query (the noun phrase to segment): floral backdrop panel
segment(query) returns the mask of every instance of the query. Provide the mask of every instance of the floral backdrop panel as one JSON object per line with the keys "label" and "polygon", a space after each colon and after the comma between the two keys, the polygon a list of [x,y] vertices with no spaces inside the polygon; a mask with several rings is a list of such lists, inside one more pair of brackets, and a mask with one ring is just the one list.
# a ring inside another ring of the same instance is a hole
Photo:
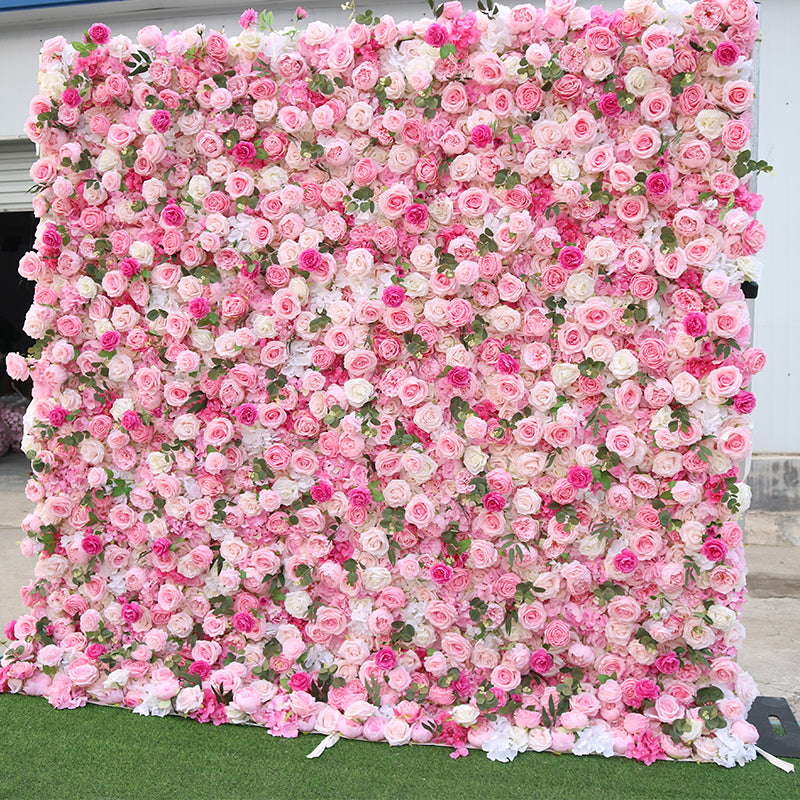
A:
{"label": "floral backdrop panel", "polygon": [[27,133],[39,145],[36,250],[23,257],[19,272],[37,283],[25,330],[39,341],[28,356],[10,355],[9,373],[34,379],[23,447],[33,460],[23,551],[35,560],[34,577],[21,592],[29,612],[7,626],[0,690],[46,696],[59,709],[96,702],[220,723],[254,723],[281,737],[308,731],[372,740],[448,743],[458,756],[474,746],[503,761],[527,749],[738,763],[754,757],[755,729],[744,720],[756,686],[736,663],[745,572],[739,514],[748,501],[738,473],[751,447],[749,382],[765,361],[753,346],[741,283],[756,276],[764,235],[748,180],[767,165],[750,154],[753,52],[759,26],[752,0],[627,0],[622,11],[578,8],[573,0],[548,0],[544,7],[483,5],[477,13],[450,1],[414,23],[361,12],[345,29],[314,21],[275,31],[272,14],[243,13],[236,36],[197,26],[178,33],[145,26],[133,41],[95,23],[80,42],[45,41]]}

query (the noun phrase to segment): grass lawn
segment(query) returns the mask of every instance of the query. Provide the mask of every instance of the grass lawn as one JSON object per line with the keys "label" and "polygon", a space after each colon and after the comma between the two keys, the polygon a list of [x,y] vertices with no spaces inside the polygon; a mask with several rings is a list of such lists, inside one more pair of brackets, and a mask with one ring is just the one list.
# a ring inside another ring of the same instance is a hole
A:
{"label": "grass lawn", "polygon": [[649,767],[627,759],[527,753],[508,765],[491,762],[481,753],[473,752],[466,758],[451,760],[449,748],[414,746],[395,748],[380,744],[342,740],[316,760],[305,759],[322,737],[309,734],[293,740],[273,738],[259,727],[202,724],[176,717],[145,718],[126,710],[96,706],[60,711],[51,708],[44,699],[5,694],[0,695],[0,798],[11,800],[218,800],[281,799],[382,800],[434,798],[438,800],[501,799],[598,800],[781,800],[800,797],[800,773],[785,774],[761,758],[740,768],[729,769],[707,764],[657,762]]}

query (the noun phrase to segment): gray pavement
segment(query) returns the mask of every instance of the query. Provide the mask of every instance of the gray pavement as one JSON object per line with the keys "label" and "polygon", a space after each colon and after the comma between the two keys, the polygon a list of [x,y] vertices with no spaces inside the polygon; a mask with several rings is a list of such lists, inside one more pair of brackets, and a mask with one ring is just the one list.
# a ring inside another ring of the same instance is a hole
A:
{"label": "gray pavement", "polygon": [[[760,695],[786,697],[796,717],[800,718],[800,546],[748,544],[746,550],[749,595],[743,617],[747,637],[739,652],[738,662],[757,680]],[[18,591],[33,575],[33,562],[21,556],[19,545],[22,535],[20,523],[33,506],[24,495],[29,466],[25,456],[14,454],[0,458],[0,632],[6,623],[24,611]]]}

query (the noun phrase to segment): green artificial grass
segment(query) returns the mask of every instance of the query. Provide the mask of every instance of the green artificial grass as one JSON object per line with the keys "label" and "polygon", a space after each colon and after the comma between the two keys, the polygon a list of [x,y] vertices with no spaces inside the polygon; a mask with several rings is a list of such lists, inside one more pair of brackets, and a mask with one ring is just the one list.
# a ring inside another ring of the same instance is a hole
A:
{"label": "green artificial grass", "polygon": [[322,737],[308,734],[293,740],[274,738],[258,727],[202,724],[176,717],[146,718],[122,709],[95,706],[61,711],[51,708],[43,698],[0,694],[0,798],[18,800],[227,800],[268,799],[392,800],[434,798],[438,800],[502,799],[591,800],[783,800],[800,797],[800,773],[786,774],[761,759],[732,770],[709,764],[658,762],[649,767],[627,759],[527,753],[508,764],[490,762],[483,753],[473,752],[466,758],[451,760],[449,748],[414,746],[395,748],[382,744],[342,740],[316,760],[305,758]]}

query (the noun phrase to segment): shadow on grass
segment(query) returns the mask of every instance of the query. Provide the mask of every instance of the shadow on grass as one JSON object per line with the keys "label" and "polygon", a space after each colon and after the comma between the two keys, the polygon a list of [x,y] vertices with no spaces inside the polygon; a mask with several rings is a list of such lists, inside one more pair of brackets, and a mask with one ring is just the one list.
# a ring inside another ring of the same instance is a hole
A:
{"label": "shadow on grass", "polygon": [[528,753],[509,764],[494,763],[476,751],[465,759],[451,760],[448,748],[412,746],[393,748],[386,745],[342,740],[316,760],[305,759],[322,737],[309,734],[293,740],[271,737],[260,727],[226,725],[217,727],[176,717],[145,718],[122,709],[92,706],[72,711],[55,711],[44,699],[0,694],[0,797],[16,800],[207,800],[292,799],[392,800],[432,798],[439,800],[501,799],[599,800],[787,800],[800,797],[800,776],[785,774],[761,759],[730,771],[716,765],[659,762],[649,767],[626,759]]}

